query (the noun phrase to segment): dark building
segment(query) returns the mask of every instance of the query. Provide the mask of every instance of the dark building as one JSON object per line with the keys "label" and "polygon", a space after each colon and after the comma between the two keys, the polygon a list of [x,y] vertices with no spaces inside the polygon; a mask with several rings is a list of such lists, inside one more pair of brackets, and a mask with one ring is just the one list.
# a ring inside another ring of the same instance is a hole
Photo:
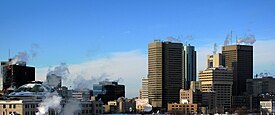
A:
{"label": "dark building", "polygon": [[107,104],[108,100],[109,101],[117,100],[120,97],[125,97],[125,86],[123,85],[119,85],[118,82],[114,82],[102,81],[104,82],[99,82],[99,84],[94,84],[93,87],[93,93],[95,97],[96,95],[96,99],[101,99],[101,102],[102,100],[104,104]]}
{"label": "dark building", "polygon": [[271,77],[262,77],[264,78],[248,79],[246,80],[246,84],[247,88],[246,86],[247,93],[248,95],[259,96],[261,94],[267,94],[265,93],[275,94],[275,78]]}
{"label": "dark building", "polygon": [[228,46],[223,46],[222,51],[223,56],[224,54],[225,60],[225,66],[233,71],[233,80],[232,95],[234,96],[238,96],[243,95],[244,92],[246,92],[246,80],[248,79],[252,79],[253,77],[253,46],[245,45],[230,45]]}
{"label": "dark building", "polygon": [[26,84],[32,81],[35,81],[35,68],[33,67],[28,67],[25,62],[21,63],[17,63],[13,65],[9,64],[9,62],[1,62],[1,78],[0,80],[1,84],[1,88],[2,92],[6,92],[7,90],[11,90],[15,88],[17,88],[22,85]]}
{"label": "dark building", "polygon": [[183,77],[183,47],[182,43],[160,42],[162,41],[155,40],[155,42],[151,43],[148,44],[148,95],[149,101],[152,106],[156,108],[167,108],[167,104],[169,103],[173,103],[178,102],[179,98],[179,92],[183,87],[184,80]]}

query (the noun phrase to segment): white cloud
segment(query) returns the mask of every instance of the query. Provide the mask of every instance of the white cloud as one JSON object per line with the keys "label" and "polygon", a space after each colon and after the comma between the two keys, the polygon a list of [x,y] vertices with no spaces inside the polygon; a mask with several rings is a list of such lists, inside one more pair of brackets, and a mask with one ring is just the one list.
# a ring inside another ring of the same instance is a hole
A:
{"label": "white cloud", "polygon": [[[142,77],[146,77],[147,73],[147,54],[143,54],[136,50],[132,51],[126,52],[119,52],[110,54],[109,56],[98,59],[85,62],[79,64],[75,64],[69,65],[69,70],[71,74],[70,79],[74,80],[81,79],[91,80],[96,79],[101,76],[106,77],[107,77],[112,80],[115,80],[119,78],[122,78],[123,80],[121,84],[124,84],[126,87],[126,95],[127,97],[131,97],[138,96],[139,89],[141,86],[141,79]],[[37,68],[36,73],[37,78],[35,79],[44,81],[46,75],[48,71],[48,68]],[[84,76],[80,79],[79,76]]]}

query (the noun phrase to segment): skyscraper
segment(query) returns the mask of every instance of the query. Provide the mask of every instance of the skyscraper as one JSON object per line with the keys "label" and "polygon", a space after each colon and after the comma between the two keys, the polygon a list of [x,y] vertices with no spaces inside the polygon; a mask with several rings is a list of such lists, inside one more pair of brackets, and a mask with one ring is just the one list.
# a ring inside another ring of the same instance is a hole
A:
{"label": "skyscraper", "polygon": [[196,81],[196,53],[195,48],[194,46],[190,46],[190,44],[189,44],[185,46],[183,46],[183,70],[184,82],[183,86],[185,90],[191,89],[190,88],[190,82],[192,81]]}
{"label": "skyscraper", "polygon": [[148,93],[149,101],[153,107],[166,108],[167,108],[167,103],[171,103],[178,102],[179,98],[179,92],[182,87],[183,78],[182,71],[183,62],[182,58],[183,48],[182,43],[162,42],[157,40],[157,41],[148,44]]}
{"label": "skyscraper", "polygon": [[225,57],[225,67],[232,70],[233,72],[233,96],[235,96],[242,95],[245,91],[246,93],[246,79],[252,79],[253,77],[253,46],[245,45],[232,45],[228,46],[223,46],[222,51],[222,53]]}

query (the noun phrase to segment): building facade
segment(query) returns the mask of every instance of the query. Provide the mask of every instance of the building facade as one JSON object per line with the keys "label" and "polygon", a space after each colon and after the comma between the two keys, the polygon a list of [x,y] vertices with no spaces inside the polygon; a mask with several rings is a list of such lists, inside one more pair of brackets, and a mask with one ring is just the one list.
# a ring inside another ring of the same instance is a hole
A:
{"label": "building facade", "polygon": [[190,44],[183,46],[183,70],[184,82],[183,87],[185,88],[182,88],[186,90],[190,89],[190,82],[192,81],[196,81],[196,53],[195,48],[194,46],[190,46]]}
{"label": "building facade", "polygon": [[216,68],[222,66],[226,65],[225,64],[225,60],[224,55],[220,54],[222,53],[218,53],[216,54],[208,55],[207,58],[207,68],[211,68],[216,67]]}
{"label": "building facade", "polygon": [[176,43],[166,42],[156,41],[148,44],[148,96],[150,104],[154,107],[161,108],[167,108],[167,103],[169,103],[178,102],[179,98],[179,91],[182,87],[183,79],[183,56],[183,48],[182,43]]}
{"label": "building facade", "polygon": [[231,107],[232,86],[233,82],[232,73],[232,71],[228,70],[225,68],[209,68],[207,69],[199,72],[199,80],[201,83],[201,88],[202,92],[207,92],[214,91],[216,96],[216,107],[228,109]]}
{"label": "building facade", "polygon": [[143,78],[142,81],[141,95],[141,99],[148,99],[148,79],[147,78]]}
{"label": "building facade", "polygon": [[118,82],[102,81],[104,82],[99,82],[99,84],[94,84],[93,87],[93,93],[97,100],[100,99],[102,100],[104,104],[107,104],[108,101],[115,100],[119,98],[120,97],[125,97],[125,86],[123,85],[119,85]]}
{"label": "building facade", "polygon": [[225,67],[233,71],[233,88],[232,92],[234,96],[244,95],[243,94],[245,91],[246,93],[246,80],[248,79],[252,79],[253,77],[253,46],[245,45],[230,45],[228,46],[223,46],[222,49],[222,54],[224,55],[225,59]]}
{"label": "building facade", "polygon": [[275,94],[275,78],[271,77],[262,77],[264,78],[248,79],[246,81],[246,90],[248,95],[258,96],[258,95],[267,93],[271,94]]}
{"label": "building facade", "polygon": [[33,67],[26,66],[26,62],[22,62],[14,64],[10,64],[11,60],[8,61],[10,62],[1,62],[1,66],[0,87],[1,88],[0,90],[4,93],[8,91],[8,90],[12,90],[16,88],[20,87],[20,86],[32,81],[35,81],[35,68]]}

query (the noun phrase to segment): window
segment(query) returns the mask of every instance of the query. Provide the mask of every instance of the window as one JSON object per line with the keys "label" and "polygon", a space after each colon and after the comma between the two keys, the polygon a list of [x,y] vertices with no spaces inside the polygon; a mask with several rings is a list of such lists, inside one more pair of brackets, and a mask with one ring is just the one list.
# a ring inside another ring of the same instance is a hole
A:
{"label": "window", "polygon": [[3,108],[6,108],[6,105],[4,103]]}
{"label": "window", "polygon": [[9,108],[12,108],[12,105],[10,103]]}
{"label": "window", "polygon": [[13,108],[16,108],[16,105],[14,103]]}

